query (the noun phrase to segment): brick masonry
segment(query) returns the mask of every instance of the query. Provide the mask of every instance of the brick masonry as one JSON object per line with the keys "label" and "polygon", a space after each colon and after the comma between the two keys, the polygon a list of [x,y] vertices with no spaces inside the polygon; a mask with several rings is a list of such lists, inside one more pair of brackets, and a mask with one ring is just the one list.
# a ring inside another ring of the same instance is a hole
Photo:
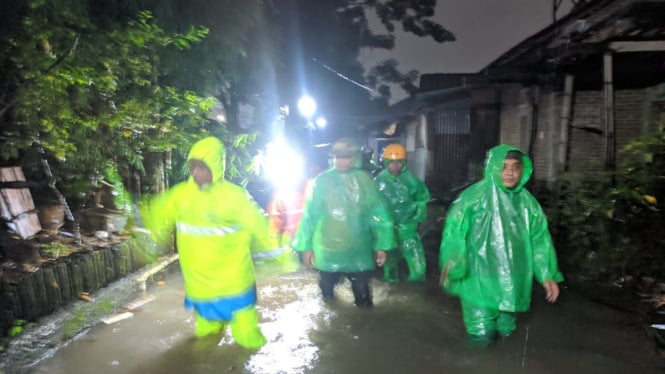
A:
{"label": "brick masonry", "polygon": [[[568,151],[568,171],[587,175],[604,171],[605,165],[604,96],[603,91],[574,91]],[[665,110],[663,103],[662,86],[640,89],[615,91],[615,112],[616,164],[620,165],[622,161],[621,149],[629,142],[646,134],[662,129]],[[537,116],[535,138],[532,147],[534,166],[534,179],[541,181],[555,181],[559,167],[556,153],[560,143],[560,132],[563,121],[563,92],[541,90],[535,95],[537,104],[535,112]],[[532,133],[534,106],[530,104],[535,88],[531,87],[526,88],[510,85],[501,88],[501,142],[522,147],[526,151],[529,147]]]}

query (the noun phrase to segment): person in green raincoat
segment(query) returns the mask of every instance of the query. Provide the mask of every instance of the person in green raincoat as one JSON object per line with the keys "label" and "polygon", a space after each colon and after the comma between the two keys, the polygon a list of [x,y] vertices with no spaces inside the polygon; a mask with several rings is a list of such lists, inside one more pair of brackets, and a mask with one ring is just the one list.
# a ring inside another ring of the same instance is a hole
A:
{"label": "person in green raincoat", "polygon": [[153,199],[142,212],[144,223],[158,243],[165,244],[175,234],[176,244],[185,287],[185,307],[194,310],[196,318],[195,335],[199,337],[222,333],[229,324],[236,343],[246,348],[257,349],[267,342],[258,326],[259,316],[256,309],[257,295],[251,249],[255,249],[264,257],[272,255],[267,220],[261,209],[244,189],[224,179],[226,153],[222,142],[214,137],[207,137],[194,144],[187,157],[191,175],[187,181],[178,184],[163,194]]}
{"label": "person in green raincoat", "polygon": [[303,263],[319,271],[319,286],[324,300],[332,299],[335,285],[343,276],[351,281],[356,307],[371,307],[373,303],[370,284],[372,275],[377,266],[382,266],[386,258],[386,252],[396,247],[392,218],[387,206],[369,175],[360,169],[360,149],[351,138],[342,138],[333,144],[331,153],[334,158],[334,167],[316,177],[294,242],[294,248],[302,253]]}
{"label": "person in green raincoat", "polygon": [[464,190],[451,206],[446,219],[440,250],[441,284],[446,291],[460,298],[468,346],[488,346],[497,336],[505,340],[516,328],[516,313],[528,311],[530,306],[533,278],[544,287],[546,300],[553,304],[559,296],[558,282],[564,281],[558,265],[545,214],[535,198],[525,187],[532,174],[532,160],[518,148],[506,145],[498,145],[488,152],[483,179]]}
{"label": "person in green raincoat", "polygon": [[384,269],[384,281],[395,284],[399,279],[399,263],[402,257],[405,259],[409,273],[407,280],[415,282],[426,281],[426,260],[423,246],[417,231],[418,225],[426,219],[427,211],[427,204],[430,198],[429,190],[424,183],[411,173],[406,164],[407,155],[405,148],[400,144],[394,143],[384,147],[382,160],[385,169],[376,176],[375,183],[388,201],[393,214],[398,243],[398,250],[389,253]]}

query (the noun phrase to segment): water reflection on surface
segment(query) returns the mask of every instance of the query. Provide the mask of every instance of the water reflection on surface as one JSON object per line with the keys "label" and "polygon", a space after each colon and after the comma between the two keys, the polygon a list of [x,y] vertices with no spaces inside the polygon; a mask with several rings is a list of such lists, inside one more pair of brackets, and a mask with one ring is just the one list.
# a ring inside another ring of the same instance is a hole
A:
{"label": "water reflection on surface", "polygon": [[259,281],[261,327],[269,342],[255,353],[234,345],[230,334],[200,339],[193,338],[193,317],[182,308],[183,291],[180,273],[171,275],[165,286],[151,288],[147,292],[156,297],[131,318],[111,325],[100,324],[89,333],[58,352],[31,372],[40,373],[281,373],[548,373],[577,372],[620,373],[639,371],[645,373],[661,372],[650,341],[621,314],[565,292],[557,305],[548,305],[542,301],[542,295],[536,292],[532,312],[521,316],[515,336],[488,349],[470,349],[463,346],[464,333],[458,301],[444,295],[432,284],[389,284],[373,281],[375,307],[370,310],[354,308],[349,282],[337,286],[335,300],[326,304],[320,299],[316,274],[305,269],[289,275],[265,277]]}

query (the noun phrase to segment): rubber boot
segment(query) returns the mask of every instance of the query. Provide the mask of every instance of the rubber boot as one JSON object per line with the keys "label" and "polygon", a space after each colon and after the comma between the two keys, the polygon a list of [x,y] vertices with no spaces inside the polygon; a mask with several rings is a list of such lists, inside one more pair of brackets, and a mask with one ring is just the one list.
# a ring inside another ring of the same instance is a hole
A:
{"label": "rubber boot", "polygon": [[237,344],[248,349],[258,349],[266,344],[266,340],[258,325],[259,316],[255,306],[251,306],[246,308],[238,310],[233,313],[233,318],[230,324],[233,337]]}
{"label": "rubber boot", "polygon": [[506,312],[500,311],[497,320],[497,325],[496,323],[498,334],[498,338],[501,340],[506,340],[516,329],[516,313]]}
{"label": "rubber boot", "polygon": [[195,336],[199,338],[219,333],[223,331],[226,327],[226,323],[222,321],[216,321],[208,320],[200,316],[197,311],[195,321]]}
{"label": "rubber boot", "polygon": [[401,249],[403,257],[404,257],[409,271],[409,275],[407,281],[412,282],[424,282],[426,279],[426,259],[424,253],[424,249],[419,238],[418,237],[405,240],[401,243],[402,247]]}
{"label": "rubber boot", "polygon": [[479,335],[467,334],[465,342],[465,346],[472,348],[485,348],[490,346],[494,340],[494,336],[487,334],[483,335]]}
{"label": "rubber boot", "polygon": [[401,257],[397,250],[387,251],[387,256],[386,261],[384,265],[384,275],[383,280],[387,283],[397,283],[399,280],[399,261]]}

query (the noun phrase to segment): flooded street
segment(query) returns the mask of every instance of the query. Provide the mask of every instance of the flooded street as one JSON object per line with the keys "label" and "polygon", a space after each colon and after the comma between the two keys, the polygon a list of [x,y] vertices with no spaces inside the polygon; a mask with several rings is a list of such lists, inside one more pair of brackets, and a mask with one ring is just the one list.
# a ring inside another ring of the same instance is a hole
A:
{"label": "flooded street", "polygon": [[150,287],[145,293],[156,298],[135,312],[133,317],[108,325],[101,323],[27,372],[35,373],[378,373],[660,373],[663,369],[654,353],[653,342],[625,316],[611,309],[590,302],[564,289],[558,304],[547,306],[539,289],[535,291],[532,311],[518,318],[518,329],[512,337],[487,349],[473,349],[463,346],[464,330],[458,301],[443,294],[432,284],[386,284],[375,280],[373,284],[375,307],[370,310],[359,310],[354,307],[349,283],[339,284],[336,290],[337,300],[327,304],[320,300],[316,272],[301,270],[295,273],[278,277],[262,277],[259,282],[259,309],[262,319],[261,327],[269,343],[257,352],[250,352],[232,343],[230,334],[196,340],[193,335],[193,316],[181,307],[184,294],[180,272],[169,274],[164,285]]}

